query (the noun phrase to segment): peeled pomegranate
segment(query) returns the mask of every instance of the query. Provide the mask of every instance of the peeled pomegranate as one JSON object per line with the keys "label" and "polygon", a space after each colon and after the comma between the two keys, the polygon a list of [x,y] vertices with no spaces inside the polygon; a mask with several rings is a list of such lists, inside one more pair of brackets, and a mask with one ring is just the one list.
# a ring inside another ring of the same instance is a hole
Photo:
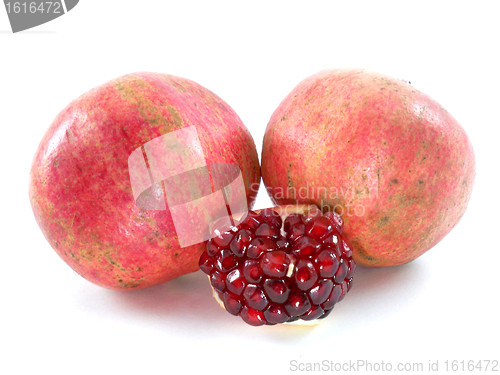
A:
{"label": "peeled pomegranate", "polygon": [[[30,176],[29,196],[36,219],[47,240],[61,258],[83,277],[100,286],[115,289],[143,288],[170,280],[180,275],[198,270],[198,260],[204,249],[203,240],[183,246],[174,217],[172,197],[177,201],[192,202],[221,188],[214,179],[214,169],[209,174],[208,167],[215,165],[233,167],[240,175],[245,206],[252,207],[260,179],[260,169],[255,145],[250,134],[236,113],[221,99],[209,90],[190,80],[169,75],[152,73],[136,73],[123,76],[93,89],[70,103],[55,119],[43,138],[35,155]],[[196,219],[207,213],[200,209],[182,217],[185,226],[192,222],[192,231],[198,230]],[[182,215],[183,206],[175,202],[176,216]],[[165,194],[169,187],[174,190],[174,194]]]}
{"label": "peeled pomegranate", "polygon": [[268,192],[275,204],[301,203],[318,205],[323,211],[334,210],[343,216],[344,233],[352,245],[356,264],[368,266],[389,266],[402,264],[417,258],[435,245],[454,227],[465,212],[472,191],[475,174],[475,160],[472,146],[464,130],[452,116],[435,101],[409,84],[378,73],[362,70],[327,70],[316,74],[299,83],[275,110],[267,126],[263,143],[262,160],[262,176]]}
{"label": "peeled pomegranate", "polygon": [[207,242],[206,250],[200,258],[200,268],[209,278],[215,298],[226,311],[233,315],[239,316],[247,323],[253,326],[272,325],[281,323],[316,324],[329,315],[336,304],[341,301],[352,287],[353,277],[356,266],[352,258],[352,251],[342,234],[342,218],[335,212],[328,212],[323,215],[316,206],[298,205],[289,205],[251,211],[239,218],[235,217],[232,225],[223,225],[219,222],[213,222],[213,237]]}

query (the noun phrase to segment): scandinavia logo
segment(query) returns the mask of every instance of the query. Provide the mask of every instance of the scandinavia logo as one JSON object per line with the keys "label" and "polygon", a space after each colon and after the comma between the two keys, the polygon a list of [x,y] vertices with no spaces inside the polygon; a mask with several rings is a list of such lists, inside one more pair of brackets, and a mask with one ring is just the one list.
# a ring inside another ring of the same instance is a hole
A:
{"label": "scandinavia logo", "polygon": [[78,4],[79,0],[60,0],[50,1],[36,0],[26,1],[4,0],[4,3],[12,30],[14,33],[35,27],[50,21],[63,15],[71,10]]}

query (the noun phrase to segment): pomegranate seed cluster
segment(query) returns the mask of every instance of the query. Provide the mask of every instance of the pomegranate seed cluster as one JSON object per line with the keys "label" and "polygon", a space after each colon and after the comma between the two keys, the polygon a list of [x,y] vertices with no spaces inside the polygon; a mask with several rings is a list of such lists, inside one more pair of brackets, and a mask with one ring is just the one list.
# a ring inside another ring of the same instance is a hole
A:
{"label": "pomegranate seed cluster", "polygon": [[284,222],[279,214],[270,208],[257,213],[252,211],[237,225],[222,232],[215,230],[212,238],[206,243],[206,251],[201,255],[199,263],[201,270],[209,276],[212,287],[228,312],[241,318],[247,323],[254,326],[291,322],[300,319],[307,321],[326,317],[351,288],[352,276],[356,266],[352,257],[352,251],[342,237],[342,218],[336,213],[330,212],[323,215],[319,211],[314,215],[291,214],[285,218]]}

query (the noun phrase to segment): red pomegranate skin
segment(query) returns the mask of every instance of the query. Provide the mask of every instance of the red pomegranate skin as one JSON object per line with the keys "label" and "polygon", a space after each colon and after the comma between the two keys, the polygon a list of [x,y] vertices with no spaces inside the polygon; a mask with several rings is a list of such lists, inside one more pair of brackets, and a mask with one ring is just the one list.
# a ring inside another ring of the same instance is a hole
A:
{"label": "red pomegranate skin", "polygon": [[128,169],[128,158],[133,151],[154,138],[191,125],[195,125],[207,163],[233,163],[241,168],[248,206],[253,205],[260,180],[260,170],[256,148],[251,135],[235,112],[215,94],[193,81],[171,75],[142,72],[122,76],[91,90],[75,100],[59,113],[44,136],[35,155],[30,175],[29,196],[36,220],[47,240],[61,258],[79,274],[93,283],[111,289],[123,290],[142,288],[165,282],[184,274],[198,270],[198,259],[204,248],[202,243],[181,249],[169,210],[147,210],[139,208],[134,201]]}
{"label": "red pomegranate skin", "polygon": [[472,146],[464,130],[454,118],[434,100],[405,82],[367,70],[325,70],[305,79],[282,101],[271,117],[265,132],[262,155],[262,176],[267,190],[275,204],[287,204],[294,202],[319,205],[323,210],[334,209],[344,218],[344,233],[353,246],[355,262],[365,266],[391,266],[403,264],[415,259],[437,244],[459,221],[466,209],[472,191],[475,174],[475,160]]}

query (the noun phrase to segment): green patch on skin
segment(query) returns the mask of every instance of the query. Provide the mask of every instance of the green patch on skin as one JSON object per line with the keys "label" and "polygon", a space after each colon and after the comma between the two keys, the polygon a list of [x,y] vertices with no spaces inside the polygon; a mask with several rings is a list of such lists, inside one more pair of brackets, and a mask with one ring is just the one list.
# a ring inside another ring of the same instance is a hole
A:
{"label": "green patch on skin", "polygon": [[[290,171],[292,166],[292,164],[289,164],[289,168],[287,170],[287,178],[288,190],[291,191],[289,190],[293,191],[293,183],[290,175]],[[292,197],[295,198],[295,197],[296,196]]]}
{"label": "green patch on skin", "polygon": [[114,259],[108,254],[104,254],[104,256],[108,261],[109,263],[120,270],[124,272],[128,272],[128,270],[126,269]]}
{"label": "green patch on skin", "polygon": [[115,83],[115,88],[123,100],[137,108],[137,110],[142,118],[152,127],[160,127],[160,134],[166,134],[170,132],[175,125],[176,129],[183,127],[183,121],[176,109],[170,106],[167,106],[168,111],[173,118],[173,122],[164,117],[157,105],[145,96],[147,89],[150,91],[156,91],[148,83],[147,88],[145,82],[139,78],[137,78]]}
{"label": "green patch on skin", "polygon": [[378,223],[378,228],[380,228],[388,223],[388,222],[390,218],[387,216],[385,216],[381,218]]}
{"label": "green patch on skin", "polygon": [[127,281],[125,281],[122,279],[121,278],[117,280],[120,287],[128,289],[133,289],[139,287],[141,284],[145,279],[145,277],[142,277],[138,279],[133,279],[133,278]]}
{"label": "green patch on skin", "polygon": [[[354,192],[355,192],[355,199],[360,200],[366,198],[370,196],[370,191],[368,186],[363,186],[365,187],[356,188]],[[351,202],[352,204],[352,201]]]}
{"label": "green patch on skin", "polygon": [[379,262],[373,257],[364,252],[359,246],[356,246],[357,254],[358,256],[364,260],[365,260],[372,264],[378,264]]}
{"label": "green patch on skin", "polygon": [[174,124],[178,129],[182,128],[184,125],[184,123],[179,113],[174,107],[169,105],[167,108],[169,112],[173,118]]}

